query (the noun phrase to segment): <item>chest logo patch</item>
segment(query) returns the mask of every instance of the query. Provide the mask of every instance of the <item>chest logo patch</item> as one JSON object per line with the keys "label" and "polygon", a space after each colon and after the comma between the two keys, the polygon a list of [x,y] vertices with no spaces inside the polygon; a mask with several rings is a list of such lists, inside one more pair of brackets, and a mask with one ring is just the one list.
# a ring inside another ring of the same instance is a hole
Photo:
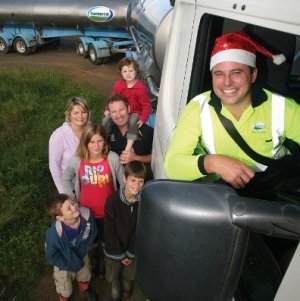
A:
{"label": "chest logo patch", "polygon": [[114,134],[111,134],[109,138],[110,143],[111,142],[115,142],[116,141],[115,136]]}
{"label": "chest logo patch", "polygon": [[261,130],[265,129],[266,126],[265,126],[264,122],[255,122],[252,126],[253,129],[256,130]]}

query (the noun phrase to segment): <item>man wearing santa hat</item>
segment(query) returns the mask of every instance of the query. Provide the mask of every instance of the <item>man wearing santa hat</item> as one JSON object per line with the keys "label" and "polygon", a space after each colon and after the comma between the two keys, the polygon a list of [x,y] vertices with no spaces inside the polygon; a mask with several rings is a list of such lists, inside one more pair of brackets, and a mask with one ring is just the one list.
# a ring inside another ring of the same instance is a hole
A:
{"label": "man wearing santa hat", "polygon": [[[215,45],[211,54],[210,67],[212,77],[213,91],[204,92],[191,100],[182,112],[165,159],[164,165],[167,176],[172,179],[183,180],[191,180],[204,179],[225,182],[240,192],[244,191],[253,182],[257,175],[263,175],[269,165],[251,154],[252,150],[267,159],[277,160],[286,156],[290,152],[283,144],[287,137],[300,145],[300,106],[293,100],[274,93],[255,84],[258,71],[256,67],[256,52],[273,59],[274,64],[280,64],[285,61],[284,55],[274,55],[242,32],[226,34],[216,39]],[[238,145],[236,138],[229,134],[224,125],[222,119],[236,129],[241,138],[250,147],[250,153]],[[254,193],[257,187],[246,196],[258,197]],[[263,187],[273,187],[275,183],[271,184]]]}

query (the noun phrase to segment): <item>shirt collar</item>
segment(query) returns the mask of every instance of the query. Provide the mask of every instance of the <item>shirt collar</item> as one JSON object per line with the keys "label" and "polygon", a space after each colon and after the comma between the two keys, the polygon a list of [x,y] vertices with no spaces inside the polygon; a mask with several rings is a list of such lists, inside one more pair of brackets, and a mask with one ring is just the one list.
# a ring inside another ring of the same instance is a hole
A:
{"label": "shirt collar", "polygon": [[136,202],[139,202],[141,197],[140,191],[138,194],[137,194],[133,202],[128,202],[125,196],[124,189],[120,189],[119,192],[120,198],[122,201],[123,202],[129,205],[131,205]]}

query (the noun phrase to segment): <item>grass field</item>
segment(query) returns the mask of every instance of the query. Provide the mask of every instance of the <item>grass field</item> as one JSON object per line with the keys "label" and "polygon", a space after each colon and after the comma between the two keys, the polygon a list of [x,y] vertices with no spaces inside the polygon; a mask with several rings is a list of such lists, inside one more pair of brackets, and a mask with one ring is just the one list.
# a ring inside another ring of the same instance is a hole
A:
{"label": "grass field", "polygon": [[73,82],[66,78],[51,71],[35,72],[25,69],[12,72],[1,72],[0,77],[0,210],[0,300],[6,301],[21,301],[28,300],[30,292],[37,282],[46,265],[44,257],[44,240],[45,230],[49,227],[50,219],[44,212],[44,201],[50,197],[54,189],[48,166],[48,140],[52,131],[63,123],[67,100],[72,96],[81,96],[87,99],[92,111],[91,120],[98,123],[101,119],[102,110],[105,99],[101,98],[98,93],[90,88]]}

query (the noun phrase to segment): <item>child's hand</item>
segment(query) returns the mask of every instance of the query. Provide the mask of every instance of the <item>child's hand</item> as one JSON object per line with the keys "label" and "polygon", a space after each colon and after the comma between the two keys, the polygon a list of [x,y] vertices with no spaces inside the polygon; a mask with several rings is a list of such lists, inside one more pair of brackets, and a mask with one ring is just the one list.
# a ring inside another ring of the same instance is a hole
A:
{"label": "child's hand", "polygon": [[139,120],[137,123],[137,124],[139,128],[144,124],[143,121]]}
{"label": "child's hand", "polygon": [[109,110],[105,110],[104,113],[105,116],[109,116],[110,115]]}
{"label": "child's hand", "polygon": [[135,160],[136,155],[133,149],[129,150],[126,150],[122,151],[121,155],[120,156],[120,163],[123,164],[128,164],[130,162]]}
{"label": "child's hand", "polygon": [[126,266],[131,264],[132,263],[132,259],[124,258],[126,259],[124,259],[121,261],[123,265],[127,265]]}

